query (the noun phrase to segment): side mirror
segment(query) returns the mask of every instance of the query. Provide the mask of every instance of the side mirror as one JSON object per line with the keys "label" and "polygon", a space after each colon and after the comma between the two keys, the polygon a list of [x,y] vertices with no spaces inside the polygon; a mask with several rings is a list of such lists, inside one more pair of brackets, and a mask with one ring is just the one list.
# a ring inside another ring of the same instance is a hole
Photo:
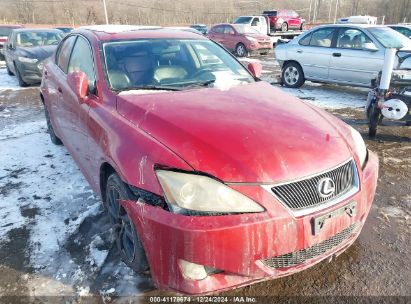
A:
{"label": "side mirror", "polygon": [[85,73],[81,71],[76,71],[68,74],[67,78],[68,84],[73,91],[79,99],[80,104],[81,103],[85,102],[85,100],[89,92],[88,85],[88,79]]}
{"label": "side mirror", "polygon": [[375,52],[379,50],[378,49],[375,45],[374,43],[365,43],[363,49],[367,51]]}
{"label": "side mirror", "polygon": [[256,62],[252,62],[248,64],[248,69],[252,75],[256,78],[260,78],[262,73],[262,70],[263,68],[261,64]]}

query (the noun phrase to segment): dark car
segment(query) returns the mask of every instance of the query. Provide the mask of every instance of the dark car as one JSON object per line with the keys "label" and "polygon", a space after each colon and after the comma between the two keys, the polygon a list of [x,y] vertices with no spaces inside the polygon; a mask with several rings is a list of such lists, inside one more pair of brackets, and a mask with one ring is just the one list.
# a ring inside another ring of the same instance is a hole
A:
{"label": "dark car", "polygon": [[43,61],[52,55],[64,35],[60,30],[54,29],[18,29],[12,31],[10,35],[6,46],[4,50],[7,71],[9,75],[15,75],[19,82],[20,86],[26,86],[30,84],[40,83],[41,81],[43,66]]}
{"label": "dark car", "polygon": [[389,25],[387,26],[402,34],[408,38],[410,38],[411,40],[411,24],[400,24],[396,25]]}
{"label": "dark car", "polygon": [[6,44],[7,40],[9,35],[13,29],[22,28],[22,26],[20,25],[0,25],[0,60],[4,60],[4,56],[3,52],[4,44]]}
{"label": "dark car", "polygon": [[208,27],[204,24],[193,24],[195,25],[191,25],[191,29],[192,28],[198,31],[204,35],[206,35],[208,32]]}

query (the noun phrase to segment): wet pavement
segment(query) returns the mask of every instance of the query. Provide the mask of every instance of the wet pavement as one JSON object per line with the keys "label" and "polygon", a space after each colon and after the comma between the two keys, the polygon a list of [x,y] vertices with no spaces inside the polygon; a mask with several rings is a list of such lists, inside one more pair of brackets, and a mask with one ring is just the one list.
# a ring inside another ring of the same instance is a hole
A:
{"label": "wet pavement", "polygon": [[[37,86],[19,90],[11,76],[6,87],[0,89],[0,296],[33,296],[37,297],[55,295],[77,296],[99,295],[104,301],[113,297],[143,295],[150,296],[175,294],[156,290],[148,276],[137,276],[120,261],[110,238],[110,226],[97,198],[93,193],[65,149],[50,144],[44,123],[44,114]],[[406,296],[411,300],[411,129],[400,122],[383,122],[376,139],[368,139],[366,121],[361,107],[365,99],[365,90],[307,83],[302,89],[286,91],[314,104],[325,108],[361,132],[369,148],[378,154],[380,161],[380,175],[375,200],[368,219],[358,240],[345,252],[330,263],[323,262],[309,269],[285,278],[260,283],[222,293],[220,295],[252,296]],[[278,66],[269,58],[263,58],[265,80],[275,82]],[[0,79],[5,79],[4,69],[0,69]]]}

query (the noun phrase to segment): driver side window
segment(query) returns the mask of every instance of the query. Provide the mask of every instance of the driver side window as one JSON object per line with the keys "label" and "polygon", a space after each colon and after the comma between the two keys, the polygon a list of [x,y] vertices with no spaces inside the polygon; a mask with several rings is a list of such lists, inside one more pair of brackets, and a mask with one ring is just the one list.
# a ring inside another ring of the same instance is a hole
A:
{"label": "driver side window", "polygon": [[89,87],[89,91],[94,94],[95,92],[95,82],[96,80],[94,68],[94,63],[90,47],[88,42],[82,37],[78,37],[73,49],[68,67],[68,73],[76,71],[82,71],[87,75]]}

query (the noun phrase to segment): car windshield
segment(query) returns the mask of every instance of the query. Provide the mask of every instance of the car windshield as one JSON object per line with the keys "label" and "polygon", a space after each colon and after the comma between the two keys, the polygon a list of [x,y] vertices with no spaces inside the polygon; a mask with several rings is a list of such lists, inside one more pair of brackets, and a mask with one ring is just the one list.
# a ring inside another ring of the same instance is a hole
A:
{"label": "car windshield", "polygon": [[0,36],[9,36],[10,32],[14,29],[12,28],[1,28],[0,26]]}
{"label": "car windshield", "polygon": [[103,44],[104,61],[108,80],[111,88],[117,91],[139,89],[149,89],[180,90],[203,86],[224,87],[254,82],[254,79],[247,70],[226,51],[216,44],[209,40],[147,39],[141,40],[107,42]]}
{"label": "car windshield", "polygon": [[390,28],[386,27],[371,27],[373,28],[368,28],[369,32],[386,48],[396,48],[400,49],[404,47],[410,47],[410,42],[408,38],[394,30]]}
{"label": "car windshield", "polygon": [[239,25],[237,26],[233,25],[236,30],[239,34],[259,34],[259,31],[249,26],[243,26]]}
{"label": "car windshield", "polygon": [[57,45],[61,40],[64,35],[61,31],[55,30],[57,31],[25,31],[17,33],[16,41],[16,45],[20,47],[33,47],[38,46]]}
{"label": "car windshield", "polygon": [[239,17],[233,22],[236,24],[249,24],[251,22],[252,18],[253,17],[246,17],[242,16],[244,17]]}

